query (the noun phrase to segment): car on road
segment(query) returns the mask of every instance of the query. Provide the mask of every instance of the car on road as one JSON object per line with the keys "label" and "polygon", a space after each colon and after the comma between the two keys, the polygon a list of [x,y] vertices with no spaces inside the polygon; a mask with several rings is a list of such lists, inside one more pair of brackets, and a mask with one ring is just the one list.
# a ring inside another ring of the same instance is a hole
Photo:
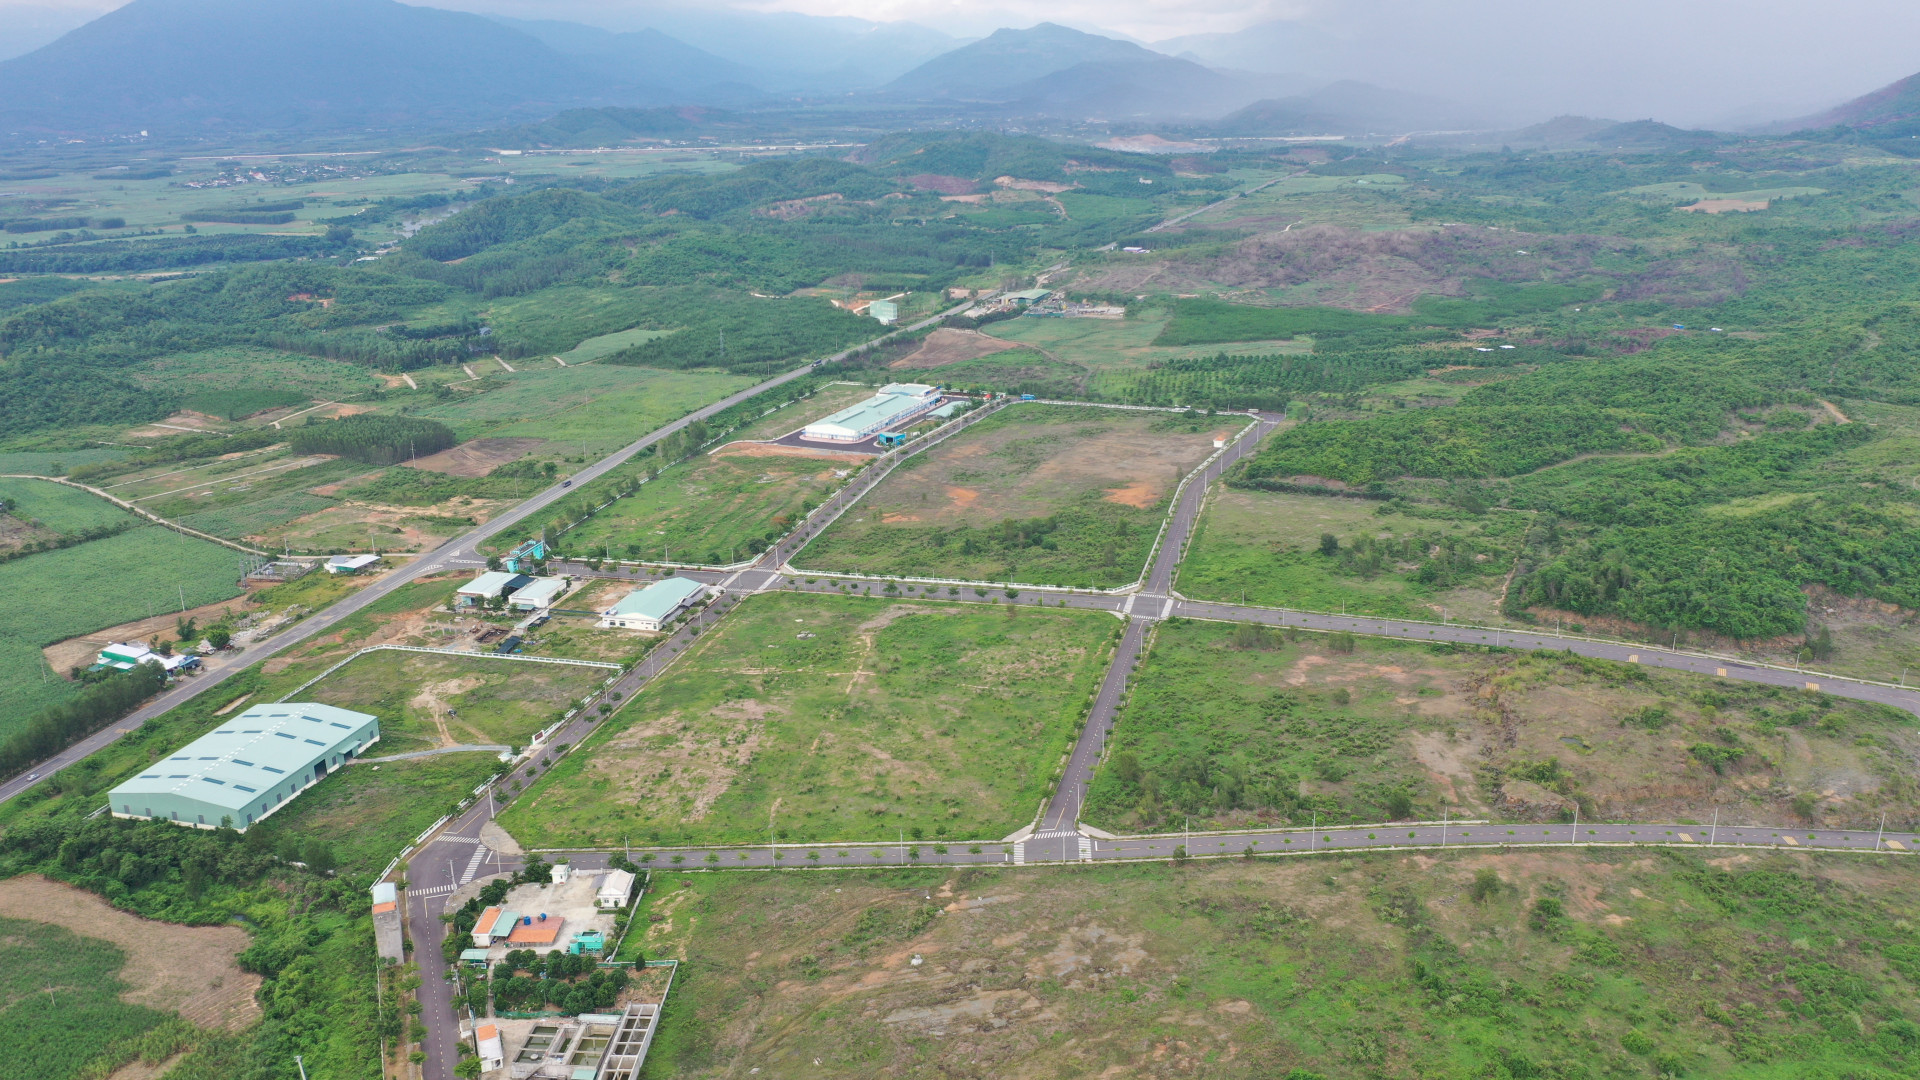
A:
{"label": "car on road", "polygon": [[570,479],[562,482],[561,486],[564,488],[570,487],[572,482]]}

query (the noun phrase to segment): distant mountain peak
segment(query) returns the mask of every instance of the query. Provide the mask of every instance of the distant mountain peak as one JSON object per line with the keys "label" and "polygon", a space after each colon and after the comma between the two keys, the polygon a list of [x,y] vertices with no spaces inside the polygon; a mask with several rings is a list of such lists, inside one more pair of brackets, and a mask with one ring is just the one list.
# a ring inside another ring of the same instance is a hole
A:
{"label": "distant mountain peak", "polygon": [[1017,95],[1020,87],[1081,64],[1156,61],[1170,58],[1132,43],[1108,38],[1052,23],[1041,23],[1026,29],[1001,28],[980,40],[940,54],[885,86],[888,93],[915,97],[972,100],[1006,100]]}

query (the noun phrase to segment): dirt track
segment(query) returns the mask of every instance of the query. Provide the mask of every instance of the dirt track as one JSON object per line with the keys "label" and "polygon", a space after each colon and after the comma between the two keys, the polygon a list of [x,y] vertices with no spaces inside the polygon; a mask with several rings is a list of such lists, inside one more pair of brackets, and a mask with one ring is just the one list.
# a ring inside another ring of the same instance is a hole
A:
{"label": "dirt track", "polygon": [[977,331],[941,328],[929,334],[921,348],[908,356],[889,365],[890,370],[922,370],[973,359],[999,352],[1022,347],[1020,343],[1002,340],[982,334]]}
{"label": "dirt track", "polygon": [[239,969],[233,958],[250,943],[249,934],[235,926],[193,927],[146,920],[111,906],[95,895],[33,874],[0,881],[0,917],[57,925],[76,934],[110,942],[124,951],[128,959],[119,976],[130,988],[122,997],[130,1003],[174,1012],[198,1026],[238,1031],[252,1025],[261,1015],[254,996],[262,980]]}

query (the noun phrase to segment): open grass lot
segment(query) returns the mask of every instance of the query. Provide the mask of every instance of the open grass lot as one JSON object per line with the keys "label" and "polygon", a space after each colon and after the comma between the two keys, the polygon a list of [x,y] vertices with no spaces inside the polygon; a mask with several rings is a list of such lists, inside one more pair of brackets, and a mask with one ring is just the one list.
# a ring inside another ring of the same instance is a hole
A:
{"label": "open grass lot", "polygon": [[0,586],[15,598],[14,614],[0,634],[0,734],[9,733],[39,709],[69,697],[74,685],[46,670],[39,648],[66,638],[171,610],[196,607],[240,595],[237,552],[152,525],[73,547],[29,555],[0,564]]}
{"label": "open grass lot", "polygon": [[686,958],[647,1065],[651,1075],[688,1078],[821,1072],[840,1077],[1183,1076],[1274,1078],[1738,1077],[1897,1076],[1920,1048],[1914,947],[1906,924],[1920,914],[1920,879],[1910,858],[1797,856],[1706,858],[1670,851],[1596,850],[1313,858],[1060,869],[659,875],[645,901],[648,954]]}
{"label": "open grass lot", "polygon": [[779,536],[844,480],[835,475],[863,461],[857,457],[800,456],[785,448],[757,448],[749,442],[776,438],[872,395],[871,387],[832,384],[800,402],[781,409],[733,433],[725,446],[675,465],[564,534],[569,550],[608,553],[618,557],[726,564],[749,557],[751,543]]}
{"label": "open grass lot", "polygon": [[481,437],[540,438],[558,441],[569,454],[603,455],[671,420],[751,383],[751,378],[706,371],[686,372],[596,365],[578,370],[526,361],[514,364],[518,372],[489,374],[482,393],[418,410],[419,414],[451,425],[462,440]]}
{"label": "open grass lot", "polygon": [[523,748],[534,734],[556,720],[611,673],[603,669],[529,663],[520,661],[383,651],[361,657],[303,693],[304,698],[380,716],[383,739],[374,757],[456,745],[507,745]]}
{"label": "open grass lot", "polygon": [[[135,520],[132,516],[111,503],[87,492],[60,484],[34,480],[0,480],[0,499],[5,499],[12,506],[0,520],[12,519],[11,525],[35,530],[51,536],[80,533],[92,529],[108,528]],[[0,532],[0,548],[20,546],[7,543],[8,536]]]}
{"label": "open grass lot", "polygon": [[996,839],[1028,823],[1072,739],[1119,627],[1109,616],[1035,608],[1009,615],[967,606],[770,593],[750,599],[503,814],[500,822],[525,846],[619,845],[626,838],[653,843],[765,841],[770,822],[793,841],[913,838]]}
{"label": "open grass lot", "polygon": [[230,346],[147,361],[132,373],[137,382],[189,396],[197,392],[266,389],[296,391],[319,401],[352,398],[383,386],[383,381],[364,366],[344,361],[295,354],[249,346]]}
{"label": "open grass lot", "polygon": [[[962,384],[975,379],[1004,390],[1008,376],[1033,381],[1042,385],[1013,392],[1039,393],[1043,389],[1058,395],[1090,394],[1098,400],[1132,401],[1134,391],[1155,365],[1219,353],[1219,347],[1159,346],[1152,343],[1168,323],[1167,311],[1147,307],[1123,319],[1023,317],[989,325],[982,333],[1002,340],[1024,344],[1039,355],[1010,353],[934,368],[940,378]],[[1312,346],[1308,339],[1256,342],[1234,346],[1234,353],[1270,355],[1307,353]],[[1004,375],[999,382],[985,376],[997,373]]]}
{"label": "open grass lot", "polygon": [[1016,405],[906,462],[808,546],[796,562],[823,572],[895,574],[1110,588],[1136,580],[1177,481],[1212,453],[1212,440],[1238,431],[1236,421],[1085,407]]}
{"label": "open grass lot", "polygon": [[1089,789],[1086,821],[1113,831],[1171,830],[1245,826],[1264,821],[1368,822],[1467,816],[1524,821],[1569,819],[1577,803],[1584,819],[1707,822],[1718,811],[1720,824],[1875,827],[1884,811],[1892,824],[1915,818],[1920,740],[1905,713],[1837,699],[1546,653],[1529,654],[1315,634],[1286,636],[1253,628],[1175,620],[1160,627],[1114,730],[1107,759]]}
{"label": "open grass lot", "polygon": [[790,525],[844,481],[835,474],[858,462],[793,456],[732,455],[699,457],[674,468],[565,533],[567,550],[593,554],[611,553],[614,557],[667,559],[685,563],[728,564],[744,559],[769,540],[786,532]]}
{"label": "open grass lot", "polygon": [[[253,827],[276,849],[292,843],[320,843],[330,846],[343,872],[370,875],[377,873],[417,835],[502,767],[495,754],[484,752],[465,752],[376,765],[360,763],[338,770],[302,794],[287,807]],[[384,740],[372,756],[388,749]]]}
{"label": "open grass lot", "polygon": [[[1212,492],[1178,575],[1179,591],[1195,599],[1248,602],[1310,610],[1428,618],[1497,620],[1500,588],[1531,518],[1517,513],[1464,514],[1441,510],[1439,516],[1412,517],[1392,503],[1328,496],[1241,490],[1218,484]],[[1320,551],[1321,537],[1331,533],[1339,547],[1331,556]]]}

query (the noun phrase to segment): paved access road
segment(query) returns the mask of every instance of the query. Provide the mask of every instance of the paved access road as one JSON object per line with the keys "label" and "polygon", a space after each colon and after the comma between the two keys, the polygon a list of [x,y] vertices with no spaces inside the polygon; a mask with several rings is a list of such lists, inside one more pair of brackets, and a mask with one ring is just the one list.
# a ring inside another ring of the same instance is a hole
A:
{"label": "paved access road", "polygon": [[[847,358],[864,344],[802,366],[737,392],[655,430],[496,517],[393,570],[351,595],[226,659],[218,670],[185,679],[120,721],[80,741],[0,785],[1,803],[138,728],[141,724],[217,687],[227,678],[295,644],[322,633],[381,598],[423,576],[454,569],[483,567],[486,559],[477,552],[483,542],[539,512],[675,432],[752,397],[792,381],[822,365]],[[882,339],[925,328],[969,305],[961,304],[932,317],[884,335]]]}
{"label": "paved access road", "polygon": [[[615,702],[627,698],[748,594],[772,589],[893,595],[969,603],[1027,603],[1110,611],[1127,624],[1082,733],[1034,832],[1011,841],[937,845],[920,842],[684,849],[634,848],[629,857],[660,869],[757,869],[900,865],[1015,865],[1330,852],[1369,848],[1431,848],[1558,844],[1729,844],[1846,851],[1904,851],[1920,844],[1920,836],[1815,830],[1806,834],[1739,826],[1593,824],[1507,827],[1476,823],[1404,823],[1309,830],[1279,829],[1244,833],[1103,838],[1078,826],[1081,804],[1153,622],[1172,617],[1241,621],[1370,635],[1527,649],[1546,648],[1783,686],[1811,685],[1800,675],[1662,650],[1472,627],[1316,614],[1263,607],[1196,602],[1181,597],[1171,588],[1210,484],[1276,427],[1282,418],[1265,415],[1183,488],[1138,590],[1123,594],[917,582],[795,570],[790,562],[806,544],[906,459],[992,414],[987,407],[865,470],[784,539],[743,570],[679,572],[722,587],[725,594],[604,693]],[[498,806],[490,798],[471,807],[409,860],[408,916],[423,977],[422,996],[429,1027],[428,1080],[451,1077],[456,1031],[448,1024],[452,989],[440,954],[445,898],[462,885],[494,869],[514,870],[522,861],[489,853],[477,837]],[[1815,687],[1837,695],[1883,702],[1920,713],[1920,693],[1829,678]],[[578,746],[598,717],[597,701],[549,742]],[[565,564],[567,573],[637,581],[638,567]],[[588,872],[608,866],[609,851],[546,852]],[[505,795],[533,779],[522,764],[506,782]]]}

